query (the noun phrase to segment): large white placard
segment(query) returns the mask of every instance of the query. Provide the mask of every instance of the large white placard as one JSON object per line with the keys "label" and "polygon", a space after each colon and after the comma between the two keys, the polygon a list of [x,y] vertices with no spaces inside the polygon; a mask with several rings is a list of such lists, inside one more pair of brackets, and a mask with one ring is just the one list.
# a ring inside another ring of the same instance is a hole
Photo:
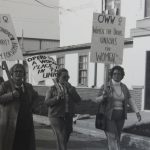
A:
{"label": "large white placard", "polygon": [[23,59],[22,52],[18,43],[18,40],[16,36],[12,21],[10,15],[6,14],[0,14],[0,61],[7,60],[11,61],[12,59],[12,61],[17,60],[21,60]]}
{"label": "large white placard", "polygon": [[57,72],[58,70],[58,66],[56,62],[52,57],[44,55],[35,55],[37,56],[33,56],[26,58],[26,60],[28,64],[31,71],[31,74],[35,81],[37,82],[49,79],[56,78]]}
{"label": "large white placard", "polygon": [[93,18],[92,38],[91,47],[91,62],[95,62],[111,64],[122,64],[123,58],[124,39],[125,27],[125,19],[124,17],[109,15],[94,13]]}

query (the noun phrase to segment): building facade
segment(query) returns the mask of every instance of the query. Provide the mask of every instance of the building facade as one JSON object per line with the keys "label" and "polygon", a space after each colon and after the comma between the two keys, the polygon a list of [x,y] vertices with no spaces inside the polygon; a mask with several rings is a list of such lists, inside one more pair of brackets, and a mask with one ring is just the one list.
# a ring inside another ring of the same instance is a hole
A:
{"label": "building facade", "polygon": [[[150,12],[150,4],[149,0],[131,0],[120,0],[121,3],[117,0],[117,5],[120,10],[120,15],[126,17],[126,29],[124,46],[123,55],[123,63],[122,65],[125,70],[125,76],[122,82],[126,83],[129,89],[138,89],[136,97],[140,98],[138,102],[140,106],[141,110],[150,110],[150,96],[149,92],[150,88],[150,57],[150,48],[149,44],[150,38],[150,18],[149,20]],[[91,44],[90,42],[91,36],[92,18],[92,14],[89,15],[90,20],[90,24],[81,22],[77,19],[81,19],[85,17],[85,13],[82,14],[80,18],[74,17],[67,13],[62,14],[61,22],[60,37],[61,47],[53,48],[44,48],[33,50],[23,52],[24,57],[35,55],[48,55],[52,57],[56,60],[60,67],[64,67],[69,70],[71,84],[75,86],[75,87],[88,89],[93,88],[98,89],[104,82],[104,64],[94,63],[90,63],[90,48]],[[53,83],[49,81],[39,83],[35,83],[31,76],[31,71],[27,66],[28,78],[29,82],[35,85],[40,85],[49,86]],[[94,9],[98,12],[102,11],[101,1],[97,1],[100,5],[100,9]],[[78,9],[82,7],[80,5],[73,10],[77,10],[84,11],[82,10]],[[87,9],[91,5],[81,5]],[[81,31],[86,25],[86,30]],[[84,23],[80,26],[79,23]],[[63,0],[64,3],[67,0]],[[94,10],[90,10],[91,13]],[[70,20],[71,16],[73,20]],[[66,23],[67,19],[69,22]],[[68,9],[66,6],[66,10]],[[108,2],[111,3],[111,1]]]}

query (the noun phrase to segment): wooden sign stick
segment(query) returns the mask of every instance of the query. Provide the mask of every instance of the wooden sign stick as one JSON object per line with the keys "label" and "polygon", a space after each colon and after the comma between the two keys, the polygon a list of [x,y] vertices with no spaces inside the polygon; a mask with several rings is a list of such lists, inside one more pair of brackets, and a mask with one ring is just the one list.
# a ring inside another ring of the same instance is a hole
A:
{"label": "wooden sign stick", "polygon": [[11,84],[12,90],[16,89],[15,88],[15,87],[13,82],[9,71],[8,68],[6,61],[2,61],[2,69],[3,67],[6,72],[8,78]]}

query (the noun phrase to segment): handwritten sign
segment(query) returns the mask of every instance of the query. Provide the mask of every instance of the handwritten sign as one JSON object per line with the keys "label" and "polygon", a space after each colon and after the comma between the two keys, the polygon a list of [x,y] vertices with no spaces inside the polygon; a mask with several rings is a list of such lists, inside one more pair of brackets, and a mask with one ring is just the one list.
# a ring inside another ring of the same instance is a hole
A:
{"label": "handwritten sign", "polygon": [[0,14],[0,61],[7,60],[17,60],[21,59],[21,60],[23,59],[22,52],[19,46],[17,38],[15,32],[12,21],[10,15],[6,14]]}
{"label": "handwritten sign", "polygon": [[31,73],[35,81],[41,81],[51,78],[56,78],[57,73],[58,69],[57,63],[55,61],[52,57],[43,55],[38,55],[34,56],[26,58],[26,60],[31,70]]}
{"label": "handwritten sign", "polygon": [[108,15],[102,14],[94,13],[93,18],[92,41],[91,44],[91,62],[97,62],[111,64],[121,64],[123,59],[124,38],[125,26],[125,19],[124,17]]}

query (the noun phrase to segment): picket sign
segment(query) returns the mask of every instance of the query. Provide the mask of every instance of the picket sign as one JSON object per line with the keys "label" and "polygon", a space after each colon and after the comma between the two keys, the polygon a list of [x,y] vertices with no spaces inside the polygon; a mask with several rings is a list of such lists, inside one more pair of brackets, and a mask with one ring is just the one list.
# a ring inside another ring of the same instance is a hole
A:
{"label": "picket sign", "polygon": [[31,75],[34,80],[34,81],[38,82],[40,81],[44,81],[50,79],[56,78],[57,73],[58,69],[58,66],[56,62],[53,58],[48,55],[36,55],[28,57],[27,56],[26,60],[31,71]]}
{"label": "picket sign", "polygon": [[[11,85],[12,90],[14,90],[15,87],[9,71],[8,68],[6,61],[15,61],[20,59],[21,61],[23,58],[22,53],[18,43],[17,36],[16,38],[15,32],[11,18],[9,14],[0,14],[0,60],[2,63],[3,68],[5,69],[6,73]],[[13,142],[15,134],[16,125],[17,117],[19,109],[19,103],[15,102],[13,102],[8,105],[4,106],[5,105],[0,105],[0,150],[12,150]]]}
{"label": "picket sign", "polygon": [[91,62],[100,63],[104,63],[104,88],[106,88],[109,78],[109,68],[110,64],[122,64],[123,58],[124,39],[125,29],[125,18],[120,16],[105,14],[104,12],[103,14],[99,13],[94,13],[93,16],[93,22],[92,37],[90,59]]}
{"label": "picket sign", "polygon": [[58,91],[62,91],[61,90],[56,78],[58,69],[58,66],[55,60],[51,57],[47,55],[35,55],[33,56],[27,57],[26,60],[31,71],[32,78],[37,82],[46,80],[51,79],[52,79],[52,80]]}

